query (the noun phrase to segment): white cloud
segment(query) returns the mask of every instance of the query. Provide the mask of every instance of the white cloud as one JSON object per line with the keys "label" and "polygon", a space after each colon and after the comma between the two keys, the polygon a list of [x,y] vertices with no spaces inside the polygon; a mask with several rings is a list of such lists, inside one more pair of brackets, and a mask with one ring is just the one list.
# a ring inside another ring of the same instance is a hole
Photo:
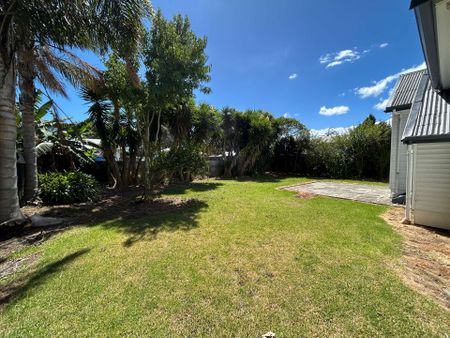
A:
{"label": "white cloud", "polygon": [[427,68],[425,62],[420,65],[405,69],[393,75],[388,76],[381,80],[373,82],[372,86],[363,87],[355,89],[356,94],[360,96],[361,98],[376,97],[382,94],[388,88],[389,84],[398,79],[399,76],[405,73],[411,72]]}
{"label": "white cloud", "polygon": [[363,51],[362,53],[357,50],[357,48],[352,49],[348,49],[333,53],[329,53],[324,55],[319,58],[319,62],[326,65],[326,68],[331,68],[340,65],[344,63],[352,63],[360,59],[362,55],[370,51],[367,50]]}
{"label": "white cloud", "polygon": [[355,126],[350,126],[352,127],[339,127],[335,128],[315,129],[311,129],[310,131],[312,136],[315,137],[327,139],[328,138],[335,135],[342,135],[348,133]]}
{"label": "white cloud", "polygon": [[327,64],[326,68],[330,68],[343,64],[344,61],[342,61],[336,60],[338,61],[334,61],[328,64]]}
{"label": "white cloud", "polygon": [[385,48],[389,46],[389,43],[381,43],[379,46],[379,48]]}
{"label": "white cloud", "polygon": [[327,116],[342,115],[348,113],[350,109],[348,106],[339,106],[328,108],[324,106],[320,108],[319,114],[322,115]]}
{"label": "white cloud", "polygon": [[401,75],[407,73],[416,71],[426,69],[426,64],[424,61],[423,63],[412,67],[407,69],[403,69],[400,73],[399,75]]}
{"label": "white cloud", "polygon": [[355,50],[344,50],[339,52],[338,52],[336,56],[335,55],[335,60],[341,60],[349,58],[354,58],[358,56],[358,52]]}
{"label": "white cloud", "polygon": [[289,118],[290,116],[290,114],[288,113],[286,113],[284,114],[283,115],[284,118]]}
{"label": "white cloud", "polygon": [[288,78],[290,79],[288,80],[293,80],[297,78],[298,76],[298,74],[294,73],[295,74],[291,74]]}
{"label": "white cloud", "polygon": [[374,108],[381,111],[384,111],[389,101],[389,98],[385,99],[381,99],[377,104],[375,104]]}
{"label": "white cloud", "polygon": [[387,77],[377,82],[375,82],[372,86],[357,88],[356,91],[358,95],[362,98],[372,97],[370,96],[376,97],[383,93],[391,82],[395,81],[398,78],[399,74],[395,74]]}

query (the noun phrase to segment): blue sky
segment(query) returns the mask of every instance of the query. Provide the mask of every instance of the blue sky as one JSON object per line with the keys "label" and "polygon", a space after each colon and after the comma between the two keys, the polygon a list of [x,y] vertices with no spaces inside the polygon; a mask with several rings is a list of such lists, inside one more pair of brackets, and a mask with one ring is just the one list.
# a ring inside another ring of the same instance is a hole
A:
{"label": "blue sky", "polygon": [[[167,18],[179,13],[188,15],[194,31],[199,35],[208,37],[207,53],[212,67],[211,95],[197,94],[198,102],[207,102],[218,107],[230,106],[241,110],[250,109],[261,109],[272,112],[276,116],[284,115],[296,118],[312,129],[321,129],[352,126],[361,121],[371,112],[384,121],[389,117],[375,106],[387,98],[400,72],[423,64],[423,57],[413,12],[408,10],[410,0],[380,0],[374,1],[348,0],[344,1],[328,0],[317,1],[295,0],[270,1],[266,0],[153,0],[154,7],[160,7]],[[77,120],[85,119],[86,107],[73,88],[69,88],[70,101],[57,97],[57,101],[65,113]],[[97,66],[101,65],[100,61],[90,53],[82,56]]]}

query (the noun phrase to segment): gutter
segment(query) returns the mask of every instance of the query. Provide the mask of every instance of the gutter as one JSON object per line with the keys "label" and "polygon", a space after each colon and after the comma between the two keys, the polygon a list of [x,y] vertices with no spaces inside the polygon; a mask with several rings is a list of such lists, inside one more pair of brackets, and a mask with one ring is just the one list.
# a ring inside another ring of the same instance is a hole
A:
{"label": "gutter", "polygon": [[430,0],[413,0],[411,4],[411,8],[414,9],[422,47],[427,66],[431,79],[432,86],[436,90],[441,90],[442,86],[439,55],[437,33],[437,24],[436,15],[434,7],[434,2]]}
{"label": "gutter", "polygon": [[416,7],[421,5],[431,0],[412,0],[410,6],[410,10],[415,9]]}
{"label": "gutter", "polygon": [[433,143],[450,142],[450,134],[441,134],[439,135],[418,136],[405,137],[402,140],[403,143],[411,145],[411,144],[428,143]]}

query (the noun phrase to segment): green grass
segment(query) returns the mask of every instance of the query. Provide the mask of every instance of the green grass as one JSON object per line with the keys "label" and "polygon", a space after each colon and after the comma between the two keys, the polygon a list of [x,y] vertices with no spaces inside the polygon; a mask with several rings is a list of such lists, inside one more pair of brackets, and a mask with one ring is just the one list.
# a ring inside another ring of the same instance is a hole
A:
{"label": "green grass", "polygon": [[190,208],[131,221],[114,220],[91,227],[80,227],[66,232],[25,253],[42,252],[42,257],[30,274],[31,280],[16,294],[16,298],[0,312],[0,336],[109,337],[118,336],[257,337],[271,330],[281,337],[320,336],[415,337],[442,337],[450,332],[450,315],[442,308],[405,286],[389,267],[400,257],[401,238],[378,216],[386,211],[385,207],[320,197],[309,200],[297,199],[293,193],[274,189],[303,181],[299,179],[266,179],[255,181],[211,181],[197,182],[186,188],[176,186],[166,193],[198,198],[203,202]]}

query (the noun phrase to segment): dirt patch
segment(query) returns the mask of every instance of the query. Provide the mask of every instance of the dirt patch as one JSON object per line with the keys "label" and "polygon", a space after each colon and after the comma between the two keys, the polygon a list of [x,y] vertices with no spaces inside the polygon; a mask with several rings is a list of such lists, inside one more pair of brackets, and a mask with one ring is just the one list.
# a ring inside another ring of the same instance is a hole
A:
{"label": "dirt patch", "polygon": [[144,202],[139,200],[140,191],[131,190],[123,193],[110,193],[98,202],[84,203],[68,205],[50,206],[35,206],[25,207],[21,210],[28,216],[35,214],[47,217],[63,218],[67,220],[66,225],[93,224],[117,218],[122,218],[126,219],[143,217],[147,215],[162,213],[184,208],[192,206],[199,202],[198,200],[178,197],[168,197],[158,198]]}
{"label": "dirt patch", "polygon": [[36,253],[31,255],[23,257],[13,259],[5,260],[1,263],[0,264],[0,281],[7,278],[8,276],[12,275],[21,269],[31,265],[34,262],[39,258],[41,254],[40,253]]}
{"label": "dirt patch", "polygon": [[297,198],[304,199],[308,199],[306,200],[312,199],[318,196],[318,195],[313,193],[307,192],[299,192],[296,196]]}
{"label": "dirt patch", "polygon": [[446,309],[450,311],[450,234],[449,232],[413,225],[404,225],[401,222],[404,217],[404,209],[398,208],[392,208],[382,216],[398,232],[403,236],[404,240],[402,254],[401,264],[395,267],[400,276],[406,284],[421,293],[434,299]]}

